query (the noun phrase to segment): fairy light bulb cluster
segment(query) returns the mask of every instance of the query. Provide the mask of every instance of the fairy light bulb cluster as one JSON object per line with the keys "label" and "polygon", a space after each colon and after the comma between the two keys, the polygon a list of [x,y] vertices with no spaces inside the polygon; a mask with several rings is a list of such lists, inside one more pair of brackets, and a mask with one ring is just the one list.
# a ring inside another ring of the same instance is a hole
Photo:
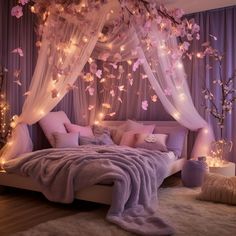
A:
{"label": "fairy light bulb cluster", "polygon": [[[9,110],[9,107],[7,103],[1,99],[0,106],[0,131],[2,139],[4,137],[5,137],[8,132],[7,123],[7,114]],[[2,99],[2,96],[1,97]]]}
{"label": "fairy light bulb cluster", "polygon": [[4,67],[0,67],[0,81],[1,85],[0,90],[0,146],[1,146],[6,143],[7,138],[10,133],[9,118],[9,106],[6,100],[6,95],[4,91],[5,90],[5,86],[6,80],[5,81],[6,76],[6,73],[9,71]]}

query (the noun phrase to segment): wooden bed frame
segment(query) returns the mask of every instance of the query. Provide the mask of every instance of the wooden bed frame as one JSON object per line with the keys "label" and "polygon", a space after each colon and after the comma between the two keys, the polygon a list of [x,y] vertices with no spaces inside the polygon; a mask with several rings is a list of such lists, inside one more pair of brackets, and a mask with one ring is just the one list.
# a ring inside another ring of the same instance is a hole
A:
{"label": "wooden bed frame", "polygon": [[[82,190],[75,193],[75,199],[77,199],[95,202],[110,205],[112,198],[112,185],[99,185],[99,184],[87,188]],[[0,186],[5,186],[18,188],[23,189],[40,192],[39,186],[33,180],[28,177],[20,176],[16,174],[8,173],[4,170],[0,170]],[[182,168],[187,156],[187,134],[186,136],[184,146],[181,158],[173,162],[169,167],[166,177],[170,176],[182,170]],[[150,124],[156,124],[157,126],[177,128],[175,127],[181,127],[177,122],[173,121],[146,121],[141,123]],[[104,124],[110,126],[119,125],[123,122],[116,121],[118,122],[110,121],[112,122],[104,122]]]}

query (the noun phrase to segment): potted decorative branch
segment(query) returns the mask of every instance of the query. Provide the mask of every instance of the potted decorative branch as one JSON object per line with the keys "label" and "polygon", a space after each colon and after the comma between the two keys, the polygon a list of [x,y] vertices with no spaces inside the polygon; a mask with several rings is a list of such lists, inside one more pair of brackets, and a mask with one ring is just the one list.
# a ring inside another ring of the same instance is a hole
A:
{"label": "potted decorative branch", "polygon": [[229,79],[224,79],[222,73],[223,55],[219,54],[217,50],[207,45],[207,47],[202,55],[208,55],[214,58],[214,60],[217,64],[219,69],[218,74],[218,78],[211,82],[217,86],[220,86],[220,100],[221,101],[217,102],[216,97],[212,91],[208,88],[203,89],[202,93],[203,93],[207,102],[204,106],[207,112],[208,112],[215,118],[220,129],[220,139],[212,143],[211,156],[216,158],[221,161],[226,159],[226,155],[231,151],[233,145],[232,141],[225,140],[223,137],[223,130],[225,126],[226,118],[228,114],[231,114],[233,107],[233,105],[236,100],[236,89],[233,87],[234,81],[236,78],[236,69],[232,77],[228,78]]}

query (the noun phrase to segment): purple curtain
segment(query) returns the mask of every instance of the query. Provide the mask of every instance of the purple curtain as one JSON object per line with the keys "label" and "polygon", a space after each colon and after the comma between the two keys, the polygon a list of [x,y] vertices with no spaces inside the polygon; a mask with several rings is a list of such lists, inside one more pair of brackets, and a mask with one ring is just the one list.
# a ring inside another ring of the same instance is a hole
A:
{"label": "purple curtain", "polygon": [[[156,95],[150,84],[149,80],[145,77],[145,73],[141,65],[134,73],[131,66],[126,62],[116,64],[123,67],[124,72],[119,76],[119,69],[114,69],[107,62],[102,66],[108,67],[111,74],[115,75],[115,78],[108,78],[105,83],[98,83],[98,95],[100,107],[98,110],[101,111],[105,111],[107,114],[115,112],[116,113],[113,117],[107,116],[104,118],[107,120],[124,120],[128,119],[141,120],[173,120],[171,116],[165,111],[159,99],[155,102],[151,98]],[[112,105],[111,109],[102,109],[102,103],[108,103]],[[147,110],[142,109],[142,102],[146,100],[148,104]],[[115,94],[114,98],[111,96],[110,91],[113,90]],[[119,88],[120,86],[124,86],[124,91],[120,91]],[[119,96],[121,100],[117,100]]]}
{"label": "purple curtain", "polygon": [[[30,12],[27,5],[23,8],[24,16],[18,19],[11,16],[11,10],[13,6],[17,5],[18,1],[14,0],[0,0],[0,64],[8,69],[6,81],[6,88],[5,88],[7,100],[10,107],[10,117],[16,114],[20,114],[25,98],[24,93],[28,91],[31,79],[33,74],[37,59],[37,52],[38,50],[36,46],[37,37],[35,31],[35,29],[37,22],[36,16]],[[29,128],[35,149],[48,146],[48,142],[44,136],[42,131],[37,124]],[[64,110],[74,122],[74,116],[72,102],[72,95],[70,92],[54,110]],[[12,50],[19,47],[23,49],[24,54],[23,58],[11,52]],[[13,73],[20,69],[19,79],[22,85],[20,86],[13,81],[17,80]]]}
{"label": "purple curtain", "polygon": [[[200,26],[200,31],[201,39],[193,44],[192,49],[194,53],[200,51],[204,48],[200,45],[208,40],[212,46],[224,54],[223,74],[224,80],[232,76],[235,69],[236,71],[236,6],[226,8],[197,13],[189,15],[189,18],[194,18]],[[219,77],[219,67],[215,65],[212,69],[208,69],[208,65],[214,65],[212,60],[204,59],[197,59],[194,55],[192,61],[187,60],[185,61],[189,84],[193,100],[197,109],[203,117],[210,121],[213,126],[217,140],[220,136],[220,131],[217,125],[216,119],[214,118],[205,111],[203,105],[206,102],[202,93],[202,89],[206,87],[213,91],[217,98],[220,96],[220,91],[219,86],[213,85],[211,82]],[[223,137],[229,140],[232,140],[234,144],[232,152],[230,154],[229,159],[236,162],[236,111],[236,104],[234,104],[234,108],[232,114],[227,116],[226,124],[224,130]],[[234,88],[236,88],[236,81],[234,81]],[[216,41],[211,35],[217,37]],[[191,140],[192,142],[193,136]]]}

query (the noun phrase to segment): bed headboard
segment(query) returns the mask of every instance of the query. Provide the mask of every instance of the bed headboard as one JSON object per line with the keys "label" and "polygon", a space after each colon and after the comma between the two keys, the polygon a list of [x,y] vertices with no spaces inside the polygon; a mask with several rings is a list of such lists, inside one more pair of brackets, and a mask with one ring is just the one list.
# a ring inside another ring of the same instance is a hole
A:
{"label": "bed headboard", "polygon": [[[179,129],[186,129],[177,122],[175,121],[136,121],[146,125],[155,124],[157,129],[161,131],[162,130],[166,130],[173,131],[174,129],[178,130]],[[109,127],[116,127],[123,124],[126,121],[103,121],[102,120],[101,125]],[[186,132],[186,135],[182,152],[181,157],[186,158],[187,158],[187,142],[188,132]]]}

